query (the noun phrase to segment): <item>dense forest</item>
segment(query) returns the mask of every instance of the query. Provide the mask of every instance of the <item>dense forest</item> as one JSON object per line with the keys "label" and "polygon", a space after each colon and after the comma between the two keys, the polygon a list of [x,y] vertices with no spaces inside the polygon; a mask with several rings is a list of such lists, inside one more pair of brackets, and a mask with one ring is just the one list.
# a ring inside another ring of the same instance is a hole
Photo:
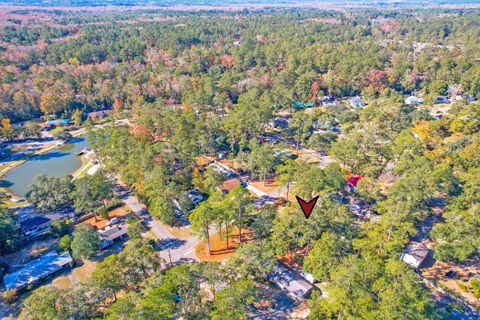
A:
{"label": "dense forest", "polygon": [[[162,269],[153,245],[132,231],[124,250],[99,262],[90,282],[72,291],[43,286],[26,299],[19,319],[248,319],[252,306],[268,296],[261,290],[279,257],[287,257],[324,284],[323,295],[315,293],[306,301],[312,319],[448,319],[451,310],[435,300],[414,271],[399,259],[406,245],[432,213],[436,202],[444,203],[441,219],[430,232],[435,260],[459,264],[480,254],[480,168],[480,69],[480,12],[475,10],[421,10],[381,11],[369,9],[343,11],[267,9],[253,12],[156,12],[152,10],[105,14],[24,10],[12,12],[12,18],[0,29],[0,116],[19,126],[41,116],[51,120],[111,108],[114,119],[128,118],[131,126],[107,126],[93,131],[87,123],[88,141],[100,160],[105,174],[117,174],[144,203],[155,218],[168,225],[176,224],[177,215],[170,199],[176,198],[181,207],[190,209],[191,230],[207,243],[211,225],[229,235],[229,228],[250,230],[254,240],[243,241],[240,233],[238,251],[224,263],[186,263]],[[273,180],[287,188],[286,205],[254,207],[246,189],[238,185],[227,194],[218,191],[222,178],[214,170],[200,168],[197,157],[225,152],[238,170],[259,181]],[[307,148],[330,155],[334,162],[322,167],[302,160],[278,159],[276,152],[286,146],[264,143],[262,137],[278,114],[290,114],[289,127],[278,134],[297,149]],[[372,207],[377,219],[357,219],[339,198],[351,174],[362,176],[353,194]],[[288,201],[288,192],[307,199],[320,196],[310,219],[306,220],[295,202]],[[439,95],[451,97],[448,111],[438,118],[431,112]],[[188,191],[195,187],[208,198],[195,208],[188,202]],[[369,103],[361,108],[349,108],[348,99],[357,95]],[[424,104],[417,106],[404,103],[409,95],[423,96]],[[334,106],[320,106],[324,96],[340,101]],[[5,215],[1,223],[10,234],[12,222]],[[292,105],[312,103],[315,108],[297,110]],[[9,251],[9,240],[0,238],[3,251]],[[211,288],[211,298],[205,298],[203,282]],[[40,24],[32,22],[37,13]]]}

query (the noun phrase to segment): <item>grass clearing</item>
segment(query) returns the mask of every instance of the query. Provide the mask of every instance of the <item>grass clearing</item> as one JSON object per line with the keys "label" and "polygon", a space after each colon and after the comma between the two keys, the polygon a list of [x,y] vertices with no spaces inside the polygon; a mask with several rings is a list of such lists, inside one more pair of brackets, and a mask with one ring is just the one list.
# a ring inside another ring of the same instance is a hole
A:
{"label": "grass clearing", "polygon": [[83,265],[73,270],[73,273],[80,282],[83,282],[88,280],[95,269],[97,263],[92,261],[87,260]]}

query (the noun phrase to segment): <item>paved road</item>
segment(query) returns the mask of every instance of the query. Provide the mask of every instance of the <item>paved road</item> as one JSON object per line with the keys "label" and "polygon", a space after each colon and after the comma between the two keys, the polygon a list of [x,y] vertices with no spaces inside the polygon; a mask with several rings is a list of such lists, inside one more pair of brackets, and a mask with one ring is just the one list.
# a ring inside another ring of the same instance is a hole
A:
{"label": "paved road", "polygon": [[[198,260],[193,253],[195,245],[198,243],[198,239],[194,236],[183,239],[178,238],[171,234],[161,223],[157,221],[148,213],[145,220],[152,231],[158,238],[160,242],[161,250],[160,254],[167,262],[178,263],[187,261]],[[131,195],[124,199],[124,203],[135,213],[139,215],[145,208],[145,206],[139,202],[135,196]]]}

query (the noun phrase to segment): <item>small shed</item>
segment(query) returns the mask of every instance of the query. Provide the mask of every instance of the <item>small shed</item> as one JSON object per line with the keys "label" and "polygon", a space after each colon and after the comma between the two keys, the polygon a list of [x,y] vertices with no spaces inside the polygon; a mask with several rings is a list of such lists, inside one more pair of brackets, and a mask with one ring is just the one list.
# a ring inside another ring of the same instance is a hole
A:
{"label": "small shed", "polygon": [[420,268],[424,261],[426,260],[430,253],[430,250],[426,246],[419,242],[411,241],[408,245],[404,250],[401,256],[401,260],[403,261],[412,267],[416,269]]}

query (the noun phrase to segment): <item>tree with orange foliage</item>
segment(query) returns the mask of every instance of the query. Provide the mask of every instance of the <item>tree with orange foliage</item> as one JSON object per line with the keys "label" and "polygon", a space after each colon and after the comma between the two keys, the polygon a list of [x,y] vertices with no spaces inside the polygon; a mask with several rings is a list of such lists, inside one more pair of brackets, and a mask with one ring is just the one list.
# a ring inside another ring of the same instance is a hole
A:
{"label": "tree with orange foliage", "polygon": [[6,118],[3,118],[1,121],[1,130],[3,135],[5,139],[10,140],[14,138],[15,136],[15,132],[13,127],[10,122],[10,119]]}
{"label": "tree with orange foliage", "polygon": [[46,114],[50,114],[54,113],[58,108],[60,103],[59,99],[60,100],[58,96],[52,93],[45,93],[40,96],[40,110]]}

